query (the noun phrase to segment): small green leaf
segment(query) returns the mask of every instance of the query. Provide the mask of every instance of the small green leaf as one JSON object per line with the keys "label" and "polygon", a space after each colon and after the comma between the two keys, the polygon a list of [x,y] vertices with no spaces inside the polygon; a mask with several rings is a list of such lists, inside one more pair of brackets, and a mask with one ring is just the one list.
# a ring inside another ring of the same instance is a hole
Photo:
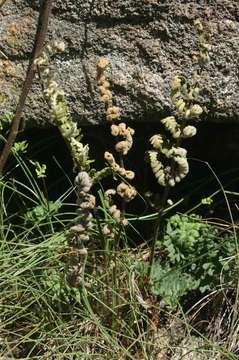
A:
{"label": "small green leaf", "polygon": [[30,160],[30,163],[34,165],[35,167],[35,171],[38,178],[45,178],[46,176],[46,172],[47,168],[45,164],[41,164],[37,161]]}

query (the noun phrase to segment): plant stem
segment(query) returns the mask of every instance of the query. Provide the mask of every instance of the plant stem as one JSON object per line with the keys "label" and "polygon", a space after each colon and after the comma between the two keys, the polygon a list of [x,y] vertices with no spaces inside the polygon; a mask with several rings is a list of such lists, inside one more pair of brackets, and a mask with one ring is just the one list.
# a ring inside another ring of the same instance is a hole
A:
{"label": "plant stem", "polygon": [[98,230],[101,242],[101,246],[104,253],[104,258],[106,259],[109,255],[108,256],[108,251],[105,239],[105,237],[102,230],[100,218],[97,215],[97,213],[95,213],[95,217]]}
{"label": "plant stem", "polygon": [[153,240],[150,251],[150,255],[148,271],[148,278],[150,279],[152,271],[154,260],[155,253],[156,243],[162,233],[163,223],[163,218],[162,216],[166,203],[169,193],[169,186],[166,186],[165,190],[164,191],[162,200],[161,205],[158,211],[158,215],[156,220],[154,233],[153,238]]}
{"label": "plant stem", "polygon": [[118,307],[117,309],[118,301],[117,291],[118,287],[117,274],[118,273],[117,262],[117,257],[118,247],[122,230],[122,226],[121,224],[118,232],[115,238],[113,250],[113,263],[112,280],[113,286],[112,299],[112,307],[114,311],[112,315],[112,329],[115,330],[116,330],[116,320],[118,317]]}

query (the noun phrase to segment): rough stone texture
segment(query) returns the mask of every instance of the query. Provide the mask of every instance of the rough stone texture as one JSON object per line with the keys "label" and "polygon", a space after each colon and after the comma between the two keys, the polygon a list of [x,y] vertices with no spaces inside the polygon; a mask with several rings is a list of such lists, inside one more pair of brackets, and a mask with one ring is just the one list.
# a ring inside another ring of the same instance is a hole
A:
{"label": "rough stone texture", "polygon": [[[239,121],[239,65],[239,0],[233,0],[101,0],[55,0],[49,31],[49,38],[65,40],[67,47],[66,53],[55,58],[55,67],[60,81],[66,92],[68,101],[74,117],[82,123],[95,124],[101,123],[104,118],[104,106],[100,101],[95,79],[97,59],[101,56],[107,57],[111,64],[108,74],[111,80],[116,102],[122,109],[123,118],[136,121],[149,121],[158,119],[171,112],[169,81],[176,74],[183,74],[187,76],[192,73],[192,56],[197,50],[197,37],[193,24],[195,18],[201,18],[206,22],[207,30],[211,32],[212,40],[211,62],[206,67],[202,81],[203,90],[200,103],[207,108],[204,118],[223,122]],[[0,13],[0,73],[1,95],[6,97],[5,103],[0,110],[3,113],[15,107],[25,72],[29,55],[32,48],[38,13],[39,0],[7,0]],[[31,120],[31,124],[42,123],[48,118],[48,112],[36,81],[27,103],[24,119]]]}

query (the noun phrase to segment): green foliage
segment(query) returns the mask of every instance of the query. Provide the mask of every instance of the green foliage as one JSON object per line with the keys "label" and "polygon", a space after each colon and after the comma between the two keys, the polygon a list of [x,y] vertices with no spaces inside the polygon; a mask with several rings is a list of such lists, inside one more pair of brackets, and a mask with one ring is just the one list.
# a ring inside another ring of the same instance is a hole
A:
{"label": "green foliage", "polygon": [[36,171],[37,178],[45,178],[46,176],[46,172],[47,168],[45,164],[41,164],[37,161],[30,160],[31,164],[33,164],[35,168],[35,173]]}
{"label": "green foliage", "polygon": [[28,144],[26,141],[20,141],[22,142],[18,141],[20,142],[15,142],[12,148],[12,151],[15,155],[19,153],[25,153],[27,152]]}
{"label": "green foliage", "polygon": [[63,204],[59,201],[48,201],[47,203],[43,203],[37,206],[30,210],[28,210],[24,216],[25,224],[31,225],[30,224],[40,223],[48,219],[54,215],[58,213],[62,205]]}
{"label": "green foliage", "polygon": [[161,296],[165,303],[171,307],[171,308],[175,308],[178,304],[180,298],[184,295],[190,290],[196,289],[199,285],[199,281],[195,280],[191,275],[185,272],[178,268],[172,268],[169,263],[162,266],[158,260],[153,266],[153,270],[151,274],[151,290],[153,294]]}
{"label": "green foliage", "polygon": [[38,271],[38,276],[41,281],[42,290],[46,292],[53,306],[57,306],[65,304],[69,305],[71,303],[76,301],[80,301],[80,294],[78,290],[69,286],[65,278],[65,265],[61,258],[61,251],[63,254],[67,247],[67,238],[66,233],[62,232],[55,235],[53,239],[53,247],[47,248],[44,255],[46,260],[45,264],[48,266],[42,266],[40,274]]}
{"label": "green foliage", "polygon": [[[10,112],[8,113],[6,113],[0,116],[0,131],[1,133],[7,131],[9,128],[12,121],[14,117],[14,114]],[[1,99],[0,102],[1,104]]]}
{"label": "green foliage", "polygon": [[[186,295],[189,291],[197,289],[202,293],[213,289],[220,284],[221,276],[227,282],[233,279],[232,272],[235,268],[235,264],[233,256],[236,252],[235,243],[235,238],[231,235],[219,236],[219,230],[214,226],[209,225],[196,215],[188,216],[176,214],[170,218],[166,226],[163,239],[157,241],[158,250],[161,255],[154,263],[151,276],[151,290],[154,294],[159,295],[163,298],[168,305],[175,307],[182,296]],[[231,261],[224,261],[230,257]]]}
{"label": "green foliage", "polygon": [[204,205],[211,205],[213,203],[213,199],[210,197],[206,197],[208,198],[204,198],[201,200],[201,204]]}

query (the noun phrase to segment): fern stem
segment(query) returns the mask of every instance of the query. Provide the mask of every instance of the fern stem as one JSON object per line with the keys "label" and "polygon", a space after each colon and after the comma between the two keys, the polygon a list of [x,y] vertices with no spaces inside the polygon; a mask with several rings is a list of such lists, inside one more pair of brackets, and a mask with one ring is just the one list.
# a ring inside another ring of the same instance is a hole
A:
{"label": "fern stem", "polygon": [[118,271],[118,267],[117,256],[119,245],[120,239],[122,232],[122,225],[120,225],[118,232],[114,240],[113,255],[113,260],[112,279],[113,283],[112,302],[112,307],[114,311],[112,315],[112,327],[115,331],[116,329],[117,322],[118,316],[118,292],[117,294],[118,286],[118,277],[117,279]]}
{"label": "fern stem", "polygon": [[161,205],[158,211],[158,215],[156,220],[153,238],[153,241],[151,245],[150,252],[150,257],[149,261],[148,274],[147,273],[148,279],[150,279],[152,271],[154,260],[155,255],[156,243],[159,238],[160,234],[164,233],[163,232],[163,220],[162,215],[168,198],[169,192],[169,186],[167,186],[164,191],[162,200]]}

